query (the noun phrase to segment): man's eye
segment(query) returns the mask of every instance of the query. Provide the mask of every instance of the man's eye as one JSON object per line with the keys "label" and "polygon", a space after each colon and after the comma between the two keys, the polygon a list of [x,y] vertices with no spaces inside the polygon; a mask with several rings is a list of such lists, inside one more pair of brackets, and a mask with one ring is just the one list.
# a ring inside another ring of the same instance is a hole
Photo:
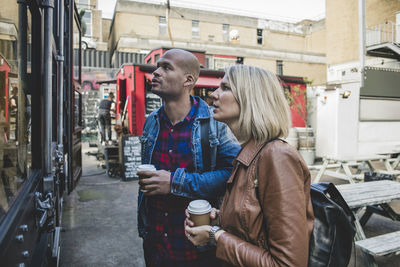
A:
{"label": "man's eye", "polygon": [[226,86],[222,86],[222,89],[225,90],[223,91],[230,90],[230,88]]}

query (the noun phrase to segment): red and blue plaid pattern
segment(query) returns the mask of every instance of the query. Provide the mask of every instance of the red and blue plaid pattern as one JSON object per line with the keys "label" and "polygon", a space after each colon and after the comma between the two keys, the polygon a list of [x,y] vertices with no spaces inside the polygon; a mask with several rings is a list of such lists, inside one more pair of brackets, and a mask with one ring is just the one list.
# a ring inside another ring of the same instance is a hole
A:
{"label": "red and blue plaid pattern", "polygon": [[[148,197],[148,236],[144,242],[145,256],[147,264],[151,266],[196,266],[199,264],[206,266],[215,261],[215,251],[199,252],[185,236],[183,224],[185,219],[184,211],[191,199],[170,195]],[[194,171],[191,149],[191,133],[194,120],[198,109],[199,103],[193,98],[191,98],[193,102],[191,110],[185,118],[179,123],[172,125],[162,107],[159,112],[160,124],[160,130],[157,141],[155,145],[152,157],[152,163],[159,169],[172,171],[171,180],[174,172],[177,168],[185,168],[189,173]]]}

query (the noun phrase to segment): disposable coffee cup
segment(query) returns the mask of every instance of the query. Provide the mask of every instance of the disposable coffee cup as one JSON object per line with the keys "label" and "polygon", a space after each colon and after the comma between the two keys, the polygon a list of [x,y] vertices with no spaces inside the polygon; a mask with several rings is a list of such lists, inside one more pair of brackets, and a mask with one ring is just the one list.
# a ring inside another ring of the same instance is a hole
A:
{"label": "disposable coffee cup", "polygon": [[190,215],[190,219],[194,222],[195,226],[208,225],[210,224],[210,213],[212,208],[209,202],[205,200],[195,200],[190,202],[187,209]]}
{"label": "disposable coffee cup", "polygon": [[138,173],[140,171],[156,171],[156,169],[154,165],[150,164],[141,164],[143,165],[139,165],[137,168]]}
{"label": "disposable coffee cup", "polygon": [[[137,172],[146,171],[156,171],[156,169],[154,165],[150,164],[142,164],[137,167]],[[140,176],[138,174],[139,179],[147,178],[148,177]],[[140,189],[142,192],[146,193],[147,191],[148,190],[144,190]]]}

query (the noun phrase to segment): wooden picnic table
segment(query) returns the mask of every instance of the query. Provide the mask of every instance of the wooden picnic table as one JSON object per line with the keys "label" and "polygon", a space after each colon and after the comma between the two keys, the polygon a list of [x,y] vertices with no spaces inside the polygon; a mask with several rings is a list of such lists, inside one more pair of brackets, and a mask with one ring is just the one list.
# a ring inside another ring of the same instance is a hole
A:
{"label": "wooden picnic table", "polygon": [[[400,183],[394,181],[383,180],[371,182],[346,184],[336,186],[352,211],[355,217],[356,234],[355,236],[356,244],[366,255],[369,266],[377,266],[374,259],[375,256],[383,256],[400,253],[400,231],[395,232],[370,238],[366,237],[363,229],[362,218],[359,218],[359,211],[364,208],[373,206],[382,208],[383,211],[389,211],[386,215],[394,220],[400,220],[400,216],[392,210],[388,204],[393,201],[400,199]],[[370,213],[367,219],[368,220],[372,213]],[[395,214],[390,214],[391,211]]]}
{"label": "wooden picnic table", "polygon": [[[358,180],[363,180],[364,175],[361,169],[358,169],[356,173],[352,174],[350,167],[369,166],[365,169],[372,172],[376,171],[372,164],[373,161],[382,160],[386,162],[390,157],[387,155],[379,155],[373,154],[371,155],[362,155],[343,157],[332,157],[330,156],[324,157],[322,166],[313,181],[313,183],[319,182],[321,178],[324,174],[337,178],[346,180],[350,183],[354,183]],[[333,163],[336,168],[335,171],[328,170],[330,163]],[[394,170],[391,168],[386,170],[388,171]],[[386,169],[388,167],[385,162]]]}

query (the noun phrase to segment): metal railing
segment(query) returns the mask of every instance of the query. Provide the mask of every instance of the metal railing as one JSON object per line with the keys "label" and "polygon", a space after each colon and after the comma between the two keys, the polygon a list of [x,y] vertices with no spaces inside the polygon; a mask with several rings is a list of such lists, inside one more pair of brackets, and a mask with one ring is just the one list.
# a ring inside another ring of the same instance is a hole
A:
{"label": "metal railing", "polygon": [[385,21],[385,22],[375,26],[367,28],[366,35],[366,46],[369,46],[388,42],[391,43],[400,43],[400,25],[396,25],[394,22],[390,21]]}

